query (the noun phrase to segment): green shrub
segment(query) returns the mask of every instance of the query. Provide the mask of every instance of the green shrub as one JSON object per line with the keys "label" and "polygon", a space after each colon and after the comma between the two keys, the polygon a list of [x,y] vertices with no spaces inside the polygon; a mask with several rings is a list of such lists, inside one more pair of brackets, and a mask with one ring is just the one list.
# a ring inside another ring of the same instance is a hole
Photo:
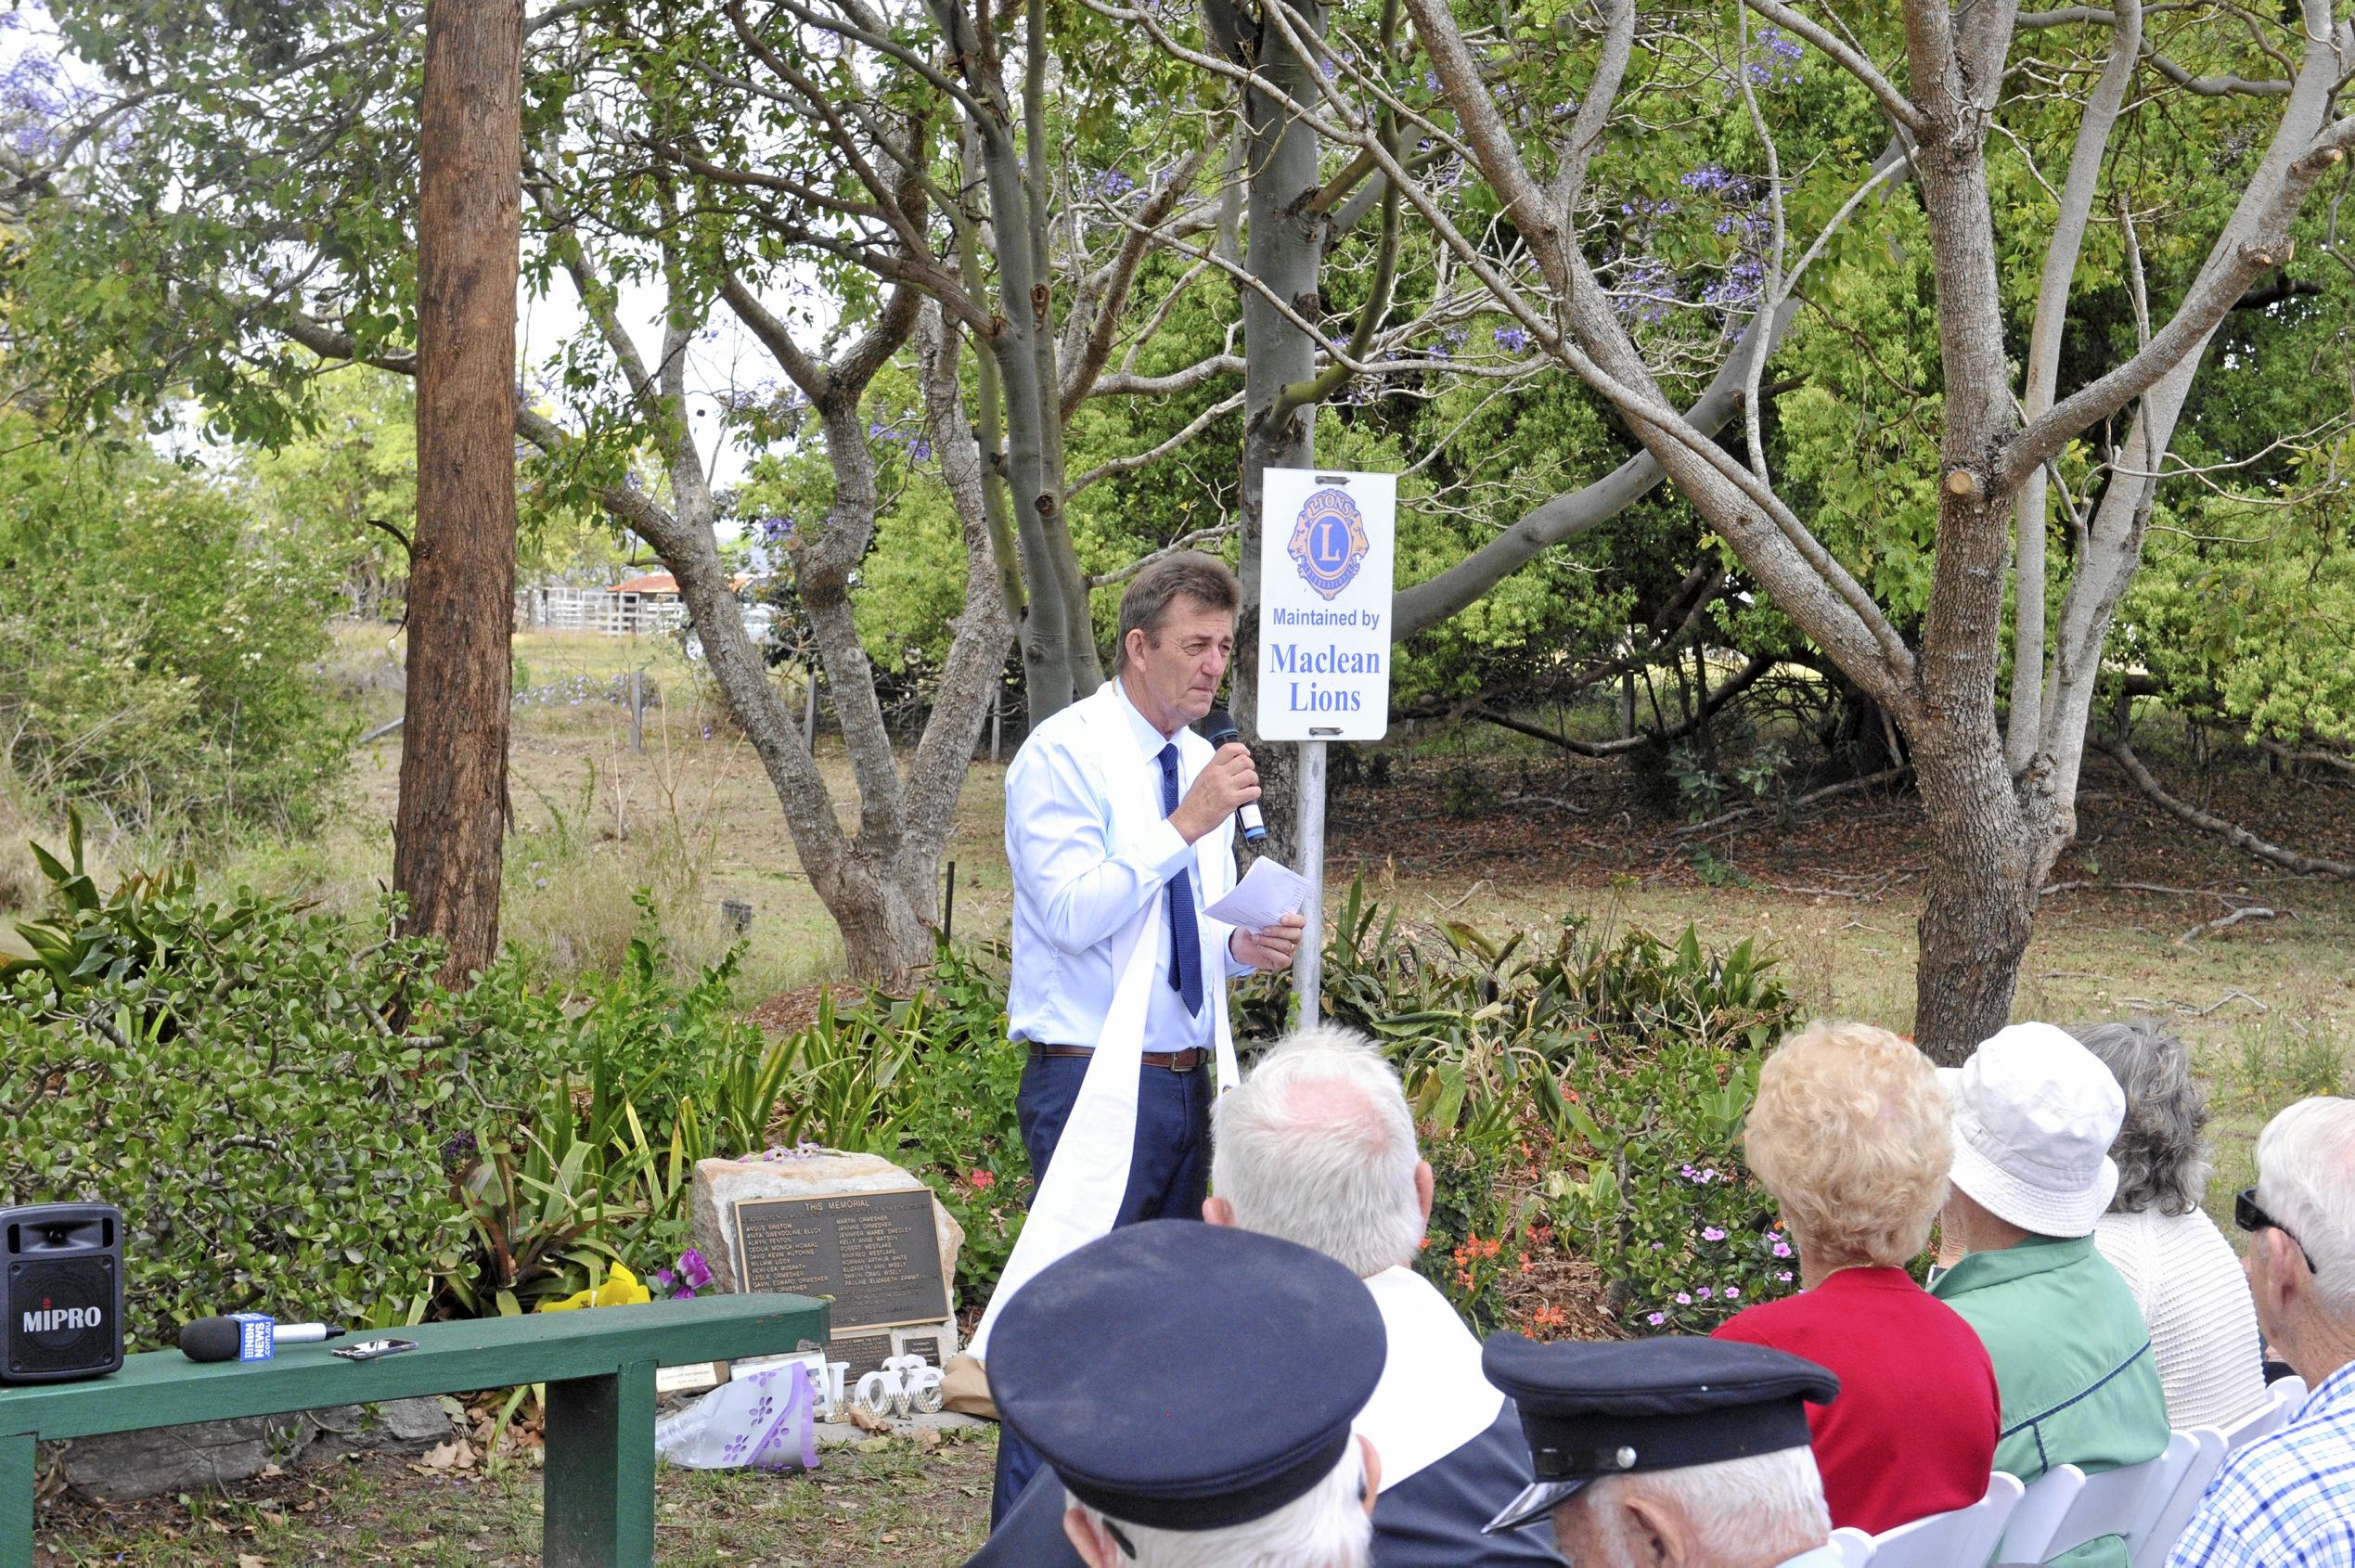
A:
{"label": "green shrub", "polygon": [[341,770],[351,728],[328,711],[314,670],[330,644],[324,623],[333,600],[334,564],[309,541],[263,517],[228,488],[162,460],[135,440],[117,452],[56,447],[20,416],[0,418],[0,472],[9,496],[0,520],[0,742],[6,763],[39,797],[81,801],[143,826],[190,824],[208,829],[243,818],[300,825],[311,819],[324,786]]}
{"label": "green shrub", "polygon": [[254,1306],[384,1324],[438,1313],[518,1312],[597,1281],[618,1260],[643,1275],[676,1257],[688,1234],[687,1192],[696,1159],[763,1148],[796,1068],[791,1043],[771,1043],[740,1017],[732,983],[736,957],[675,980],[647,910],[623,971],[573,1005],[529,983],[527,965],[508,954],[462,996],[436,986],[434,946],[392,935],[393,905],[351,922],[242,891],[228,902],[197,903],[188,871],[132,875],[102,896],[83,867],[77,820],[66,862],[42,853],[58,914],[19,926],[34,957],[0,970],[0,1189],[26,1200],[100,1199],[125,1210],[132,1334],[144,1344],[167,1341],[182,1317]]}
{"label": "green shrub", "polygon": [[686,981],[675,980],[650,895],[637,894],[640,923],[619,973],[595,985],[569,1016],[521,979],[526,967],[510,953],[466,997],[470,1028],[501,1032],[517,1046],[509,1058],[552,1064],[543,1082],[508,1074],[521,1091],[518,1104],[486,1103],[457,1162],[455,1186],[471,1228],[472,1245],[439,1260],[452,1304],[467,1313],[516,1312],[598,1283],[617,1261],[643,1276],[676,1257],[687,1242],[693,1165],[706,1157],[760,1151],[795,1072],[791,1043],[772,1043],[741,1016],[733,985],[740,947]]}
{"label": "green shrub", "polygon": [[444,1171],[444,1143],[470,1084],[466,1048],[453,1033],[396,1032],[385,1022],[400,1003],[431,992],[431,948],[391,935],[389,907],[364,930],[244,893],[225,903],[197,903],[183,874],[134,879],[103,898],[88,883],[76,853],[71,865],[47,864],[61,884],[62,910],[36,933],[43,959],[0,970],[0,1189],[21,1202],[102,1200],[124,1210],[128,1337],[142,1347],[169,1343],[185,1318],[246,1308],[383,1324],[420,1316],[433,1292],[432,1263],[462,1241],[464,1219]]}
{"label": "green shrub", "polygon": [[994,1289],[1019,1233],[1032,1187],[1027,1156],[1020,1137],[1014,1106],[1027,1053],[1006,1037],[1007,957],[1003,946],[960,947],[943,943],[920,1011],[912,1001],[902,1017],[918,1020],[904,1109],[898,1117],[899,1158],[927,1183],[965,1230],[959,1266],[961,1299],[969,1305],[984,1302]]}

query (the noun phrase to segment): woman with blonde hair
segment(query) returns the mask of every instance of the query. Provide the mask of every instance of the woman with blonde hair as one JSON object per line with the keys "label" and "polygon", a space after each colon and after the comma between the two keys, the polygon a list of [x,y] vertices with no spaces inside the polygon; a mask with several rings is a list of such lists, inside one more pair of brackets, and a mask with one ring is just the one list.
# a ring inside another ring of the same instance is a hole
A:
{"label": "woman with blonde hair", "polygon": [[1834,1403],[1808,1406],[1812,1445],[1834,1525],[1873,1533],[1977,1501],[1986,1490],[1998,1435],[1998,1394],[1989,1356],[1967,1321],[1916,1285],[1906,1267],[1923,1251],[1945,1196],[1953,1147],[1948,1102],[1934,1068],[1913,1047],[1886,1031],[1860,1023],[1817,1022],[1782,1042],[1765,1063],[1744,1136],[1747,1163],[1778,1203],[1798,1254],[1801,1294],[1752,1306],[1719,1327],[1716,1335],[1795,1353],[1834,1371],[1841,1386]]}

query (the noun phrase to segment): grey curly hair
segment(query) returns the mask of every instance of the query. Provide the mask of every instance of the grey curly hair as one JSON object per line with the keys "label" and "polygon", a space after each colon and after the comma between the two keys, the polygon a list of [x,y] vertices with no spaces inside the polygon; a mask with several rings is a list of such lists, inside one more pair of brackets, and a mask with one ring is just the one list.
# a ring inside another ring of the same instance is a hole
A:
{"label": "grey curly hair", "polygon": [[2127,1113],[2111,1152],[2120,1172],[2111,1213],[2132,1213],[2154,1209],[2166,1215],[2182,1215],[2199,1209],[2210,1167],[2201,1137],[2207,1121],[2206,1092],[2193,1075],[2185,1044],[2148,1018],[2091,1025],[2074,1032],[2079,1042],[2108,1067],[2125,1093]]}

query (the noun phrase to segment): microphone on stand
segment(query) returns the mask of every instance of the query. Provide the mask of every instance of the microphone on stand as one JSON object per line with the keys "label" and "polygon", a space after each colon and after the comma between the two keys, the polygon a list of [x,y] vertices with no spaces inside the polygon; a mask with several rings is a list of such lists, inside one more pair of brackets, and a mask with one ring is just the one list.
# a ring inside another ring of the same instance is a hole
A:
{"label": "microphone on stand", "polygon": [[[1239,729],[1228,711],[1215,709],[1207,714],[1204,721],[1208,739],[1215,748],[1239,740]],[[1265,839],[1267,832],[1262,813],[1256,802],[1247,802],[1239,807],[1235,815],[1240,830],[1246,842],[1255,843]]]}

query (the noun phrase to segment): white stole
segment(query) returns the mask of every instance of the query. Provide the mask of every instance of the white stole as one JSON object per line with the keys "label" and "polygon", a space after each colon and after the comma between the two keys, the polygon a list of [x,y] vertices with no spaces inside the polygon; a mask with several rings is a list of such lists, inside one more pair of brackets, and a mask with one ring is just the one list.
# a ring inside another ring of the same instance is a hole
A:
{"label": "white stole", "polygon": [[[1162,936],[1166,923],[1166,894],[1157,894],[1112,938],[1115,989],[1102,1029],[1048,1171],[1039,1183],[1022,1232],[965,1353],[985,1363],[988,1340],[1005,1304],[1040,1270],[1111,1230],[1126,1191],[1135,1143],[1144,1030],[1152,985],[1165,983]],[[1111,809],[1110,842],[1115,847],[1136,843],[1160,822],[1161,779],[1139,746],[1114,677],[1069,711],[1087,729],[1089,752],[1103,768]],[[1212,999],[1217,1094],[1238,1082],[1228,1009],[1225,956],[1211,940],[1209,921],[1197,919],[1202,980]],[[1207,905],[1234,881],[1230,820],[1195,842],[1193,871]]]}
{"label": "white stole", "polygon": [[1407,1266],[1396,1266],[1365,1279],[1383,1319],[1387,1341],[1385,1366],[1372,1394],[1353,1423],[1354,1430],[1371,1440],[1380,1457],[1381,1490],[1389,1490],[1486,1432],[1498,1420],[1505,1396],[1482,1373],[1481,1345],[1437,1288]]}

